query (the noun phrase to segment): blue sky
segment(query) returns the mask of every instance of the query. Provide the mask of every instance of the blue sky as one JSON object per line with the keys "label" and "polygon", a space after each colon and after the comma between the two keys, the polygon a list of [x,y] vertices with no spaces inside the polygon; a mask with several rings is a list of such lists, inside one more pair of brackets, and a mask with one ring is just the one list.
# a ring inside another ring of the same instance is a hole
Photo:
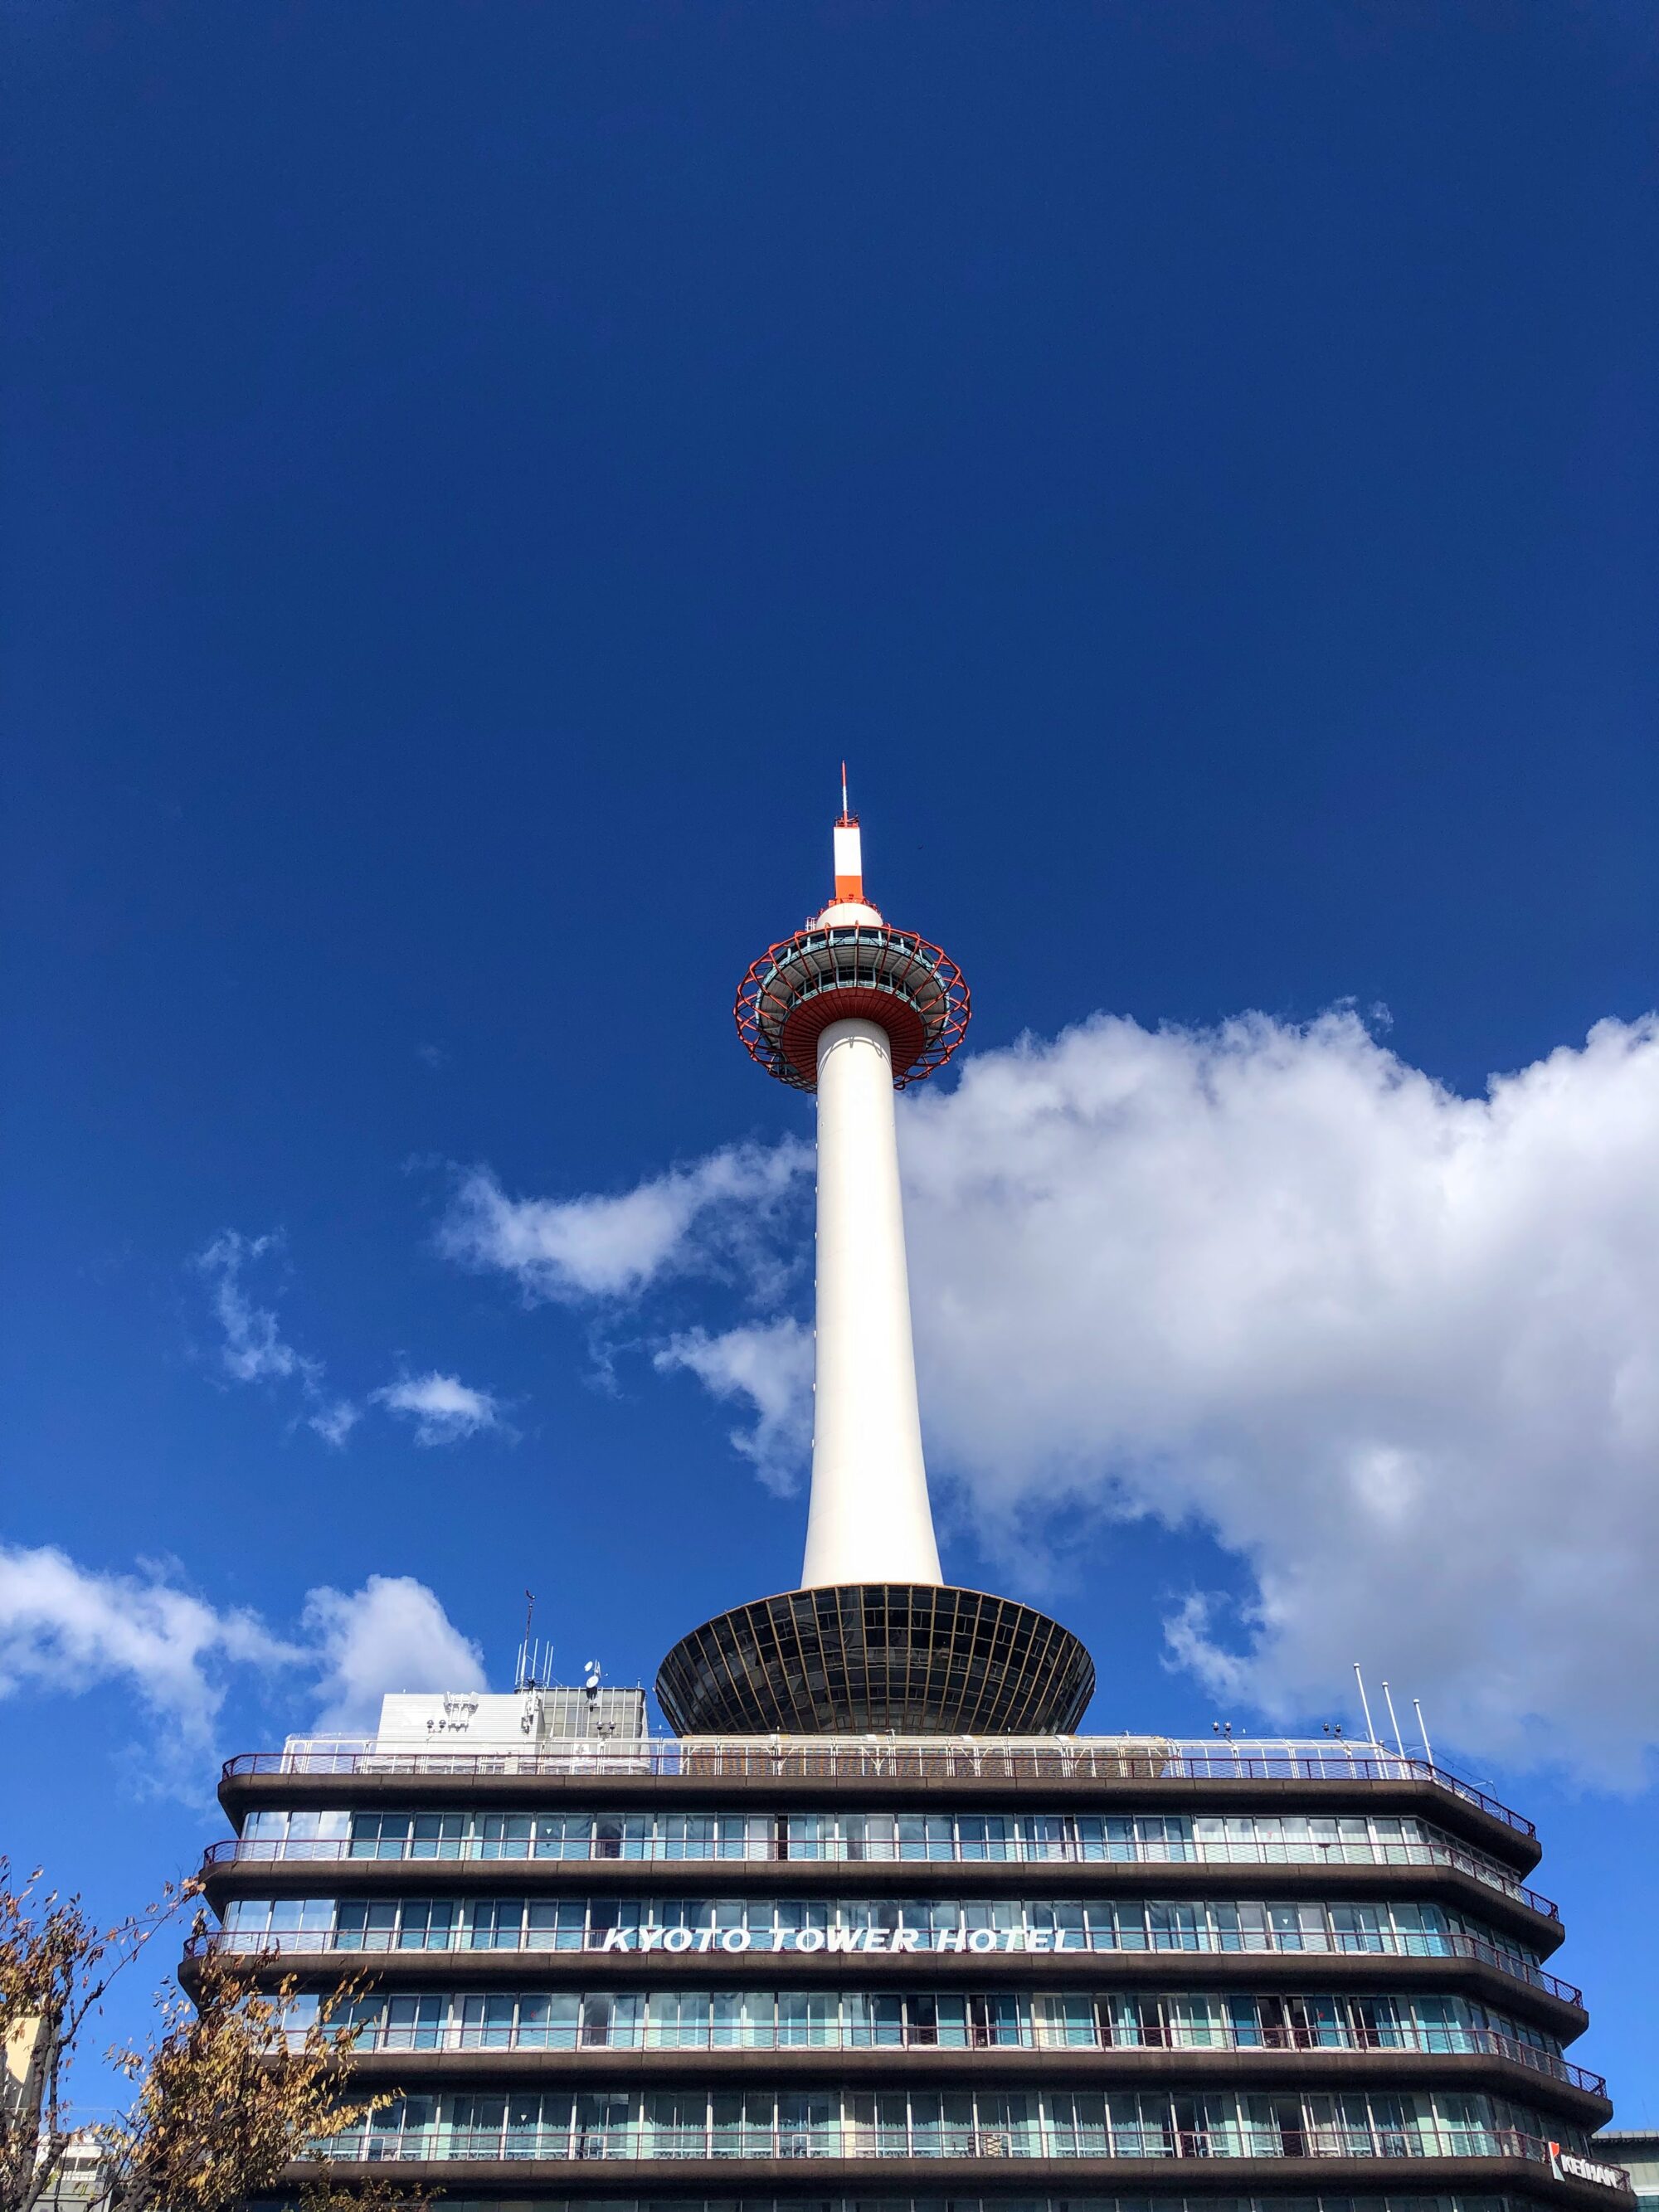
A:
{"label": "blue sky", "polygon": [[1098,1728],[1346,1720],[1352,1656],[1424,1698],[1439,1750],[1534,1814],[1596,2024],[1582,2048],[1632,2118],[1655,2118],[1650,1745],[1659,1735],[1654,1218],[1659,1208],[1655,583],[1653,17],[1639,7],[998,6],[121,7],[8,0],[4,576],[9,727],[3,1679],[9,1844],[112,1911],[195,1863],[215,1759],[359,1705],[391,1671],[511,1663],[528,1583],[560,1663],[643,1680],[684,1627],[799,1572],[798,1425],[809,1110],[748,1065],[728,1011],[743,968],[824,896],[837,763],[848,755],[877,899],[962,960],[975,1015],[958,1069],[904,1116],[927,1417],[949,1573],[1048,1603],[1096,1651]]}

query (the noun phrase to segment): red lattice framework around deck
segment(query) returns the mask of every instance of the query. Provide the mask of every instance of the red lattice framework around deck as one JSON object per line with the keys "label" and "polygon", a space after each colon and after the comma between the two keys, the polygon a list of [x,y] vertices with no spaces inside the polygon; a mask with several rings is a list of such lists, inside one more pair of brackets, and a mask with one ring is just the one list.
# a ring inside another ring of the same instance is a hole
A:
{"label": "red lattice framework around deck", "polygon": [[965,1032],[970,1012],[969,989],[957,966],[937,945],[886,926],[862,924],[842,928],[807,929],[775,945],[750,967],[739,989],[733,1011],[739,1036],[756,1062],[779,1080],[805,1091],[817,1089],[817,1042],[823,1030],[836,1021],[860,1018],[878,1023],[889,1035],[896,1089],[927,1078],[952,1055]]}

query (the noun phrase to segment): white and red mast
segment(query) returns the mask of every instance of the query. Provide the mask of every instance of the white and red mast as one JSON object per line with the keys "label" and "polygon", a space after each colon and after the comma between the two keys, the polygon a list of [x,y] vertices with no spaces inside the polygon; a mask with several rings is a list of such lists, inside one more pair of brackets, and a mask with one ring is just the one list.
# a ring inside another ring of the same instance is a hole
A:
{"label": "white and red mast", "polygon": [[1018,1601],[943,1582],[933,1529],[921,1437],[893,1094],[945,1063],[966,1030],[970,1000],[960,970],[935,944],[890,926],[865,893],[860,824],[848,805],[843,768],[842,810],[834,829],[834,895],[825,907],[750,967],[737,995],[736,1024],[748,1051],[775,1079],[817,1098],[815,1407],[809,1528],[800,1585],[724,1611],[684,1634],[662,1660],[656,1692],[670,1726],[684,1739],[723,1740],[769,1735],[778,1753],[786,1738],[858,1735],[971,1739],[1061,1734],[1074,1728],[1094,1689],[1093,1662],[1069,1630]]}
{"label": "white and red mast", "polygon": [[864,894],[860,824],[848,808],[843,764],[842,813],[834,828],[834,897],[798,934],[770,949],[746,975],[735,1007],[740,1036],[757,1062],[780,1080],[817,1096],[817,1146],[815,1389],[811,1506],[801,1586],[942,1583],[922,1454],[894,1110],[894,1090],[926,1077],[951,1056],[968,1024],[969,992],[957,968],[935,945],[891,927]]}

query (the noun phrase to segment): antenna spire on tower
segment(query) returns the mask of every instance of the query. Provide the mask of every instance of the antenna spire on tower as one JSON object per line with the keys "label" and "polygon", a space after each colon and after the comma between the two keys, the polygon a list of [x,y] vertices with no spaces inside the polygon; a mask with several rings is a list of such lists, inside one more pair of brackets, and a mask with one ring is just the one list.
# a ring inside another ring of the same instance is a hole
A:
{"label": "antenna spire on tower", "polygon": [[862,903],[864,900],[861,855],[861,834],[856,817],[850,813],[848,798],[847,768],[844,759],[842,763],[842,813],[834,828],[834,895],[836,903]]}

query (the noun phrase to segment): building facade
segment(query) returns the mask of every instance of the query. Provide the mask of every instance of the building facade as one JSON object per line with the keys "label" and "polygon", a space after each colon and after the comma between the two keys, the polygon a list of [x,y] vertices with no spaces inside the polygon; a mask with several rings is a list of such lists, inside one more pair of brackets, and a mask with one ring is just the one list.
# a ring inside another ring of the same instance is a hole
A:
{"label": "building facade", "polygon": [[509,1697],[390,1698],[373,1739],[304,1741],[228,1763],[220,1794],[234,1834],[209,1851],[204,1875],[220,1926],[201,1943],[294,1984],[296,2033],[350,1975],[358,2080],[393,2095],[366,2124],[319,2147],[346,2178],[395,2172],[471,2212],[530,2207],[986,2208],[986,2211],[1504,2212],[1504,2208],[1631,2206],[1627,2181],[1588,2141],[1611,2115],[1603,2084],[1566,2056],[1587,2023],[1579,1992],[1549,1969],[1563,1931],[1555,1906],[1528,1885],[1540,1850],[1530,1823],[1429,1761],[1374,1741],[1206,1742],[1077,1734],[1094,1670],[1077,1638],[1028,1606],[942,1582],[922,1464],[892,1108],[893,1090],[944,1063],[967,1023],[967,986],[939,947],[890,927],[864,896],[858,828],[842,804],[831,903],[751,968],[738,1001],[738,1031],[763,1068],[819,1100],[817,1378],[811,1511],[800,1589],[733,1608],[680,1638],[657,1680],[672,1735],[649,1735],[641,1693],[526,1689]]}
{"label": "building facade", "polygon": [[374,1984],[351,2008],[363,2081],[402,2094],[331,2152],[349,2166],[398,2166],[453,2202],[587,2201],[1092,2200],[1434,2203],[1484,2212],[1504,2201],[1608,2205],[1619,2191],[1561,2166],[1604,2158],[1587,2140],[1610,2114],[1602,2084],[1565,2056],[1586,2021],[1579,1993],[1547,1968],[1563,1932],[1554,1906],[1527,1885],[1538,1848],[1527,1822],[1422,1761],[1320,1742],[1229,1747],[1103,1737],[966,1742],[642,1739],[535,1746],[483,1735],[436,1748],[380,1740],[232,1760],[221,1792],[237,1838],[208,1854],[214,1946],[299,1979],[295,2027],[345,1972],[367,1970]]}

